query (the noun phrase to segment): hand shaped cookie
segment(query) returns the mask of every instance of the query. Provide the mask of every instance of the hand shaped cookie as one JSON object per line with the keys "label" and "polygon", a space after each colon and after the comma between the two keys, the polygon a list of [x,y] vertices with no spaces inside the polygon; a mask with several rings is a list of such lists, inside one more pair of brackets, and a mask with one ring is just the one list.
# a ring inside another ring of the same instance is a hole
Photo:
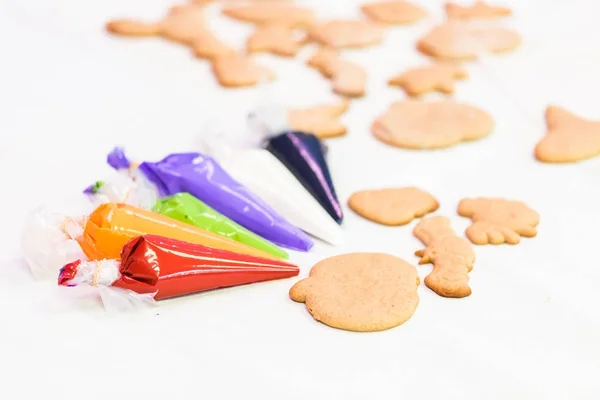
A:
{"label": "hand shaped cookie", "polygon": [[421,257],[419,264],[433,263],[434,270],[424,279],[426,286],[441,296],[458,298],[469,296],[472,292],[468,284],[469,280],[468,273],[472,270],[475,256],[470,244],[464,239],[456,236],[450,225],[449,218],[438,216],[423,218],[413,230],[413,234],[423,242],[427,247],[416,252],[415,255]]}
{"label": "hand shaped cookie", "polygon": [[361,6],[362,12],[369,18],[377,22],[391,24],[412,24],[426,17],[427,13],[424,9],[410,2],[402,0],[393,0],[389,1],[381,1],[365,4]]}
{"label": "hand shaped cookie", "polygon": [[374,190],[365,190],[356,192],[351,195],[348,201],[349,207],[358,214],[370,220],[384,225],[395,226],[409,224],[413,219],[434,211],[440,206],[435,198],[429,194],[417,188],[411,187],[405,188],[394,188]]}
{"label": "hand shaped cookie", "polygon": [[383,40],[384,28],[376,24],[359,20],[332,20],[315,25],[309,32],[309,38],[314,41],[324,46],[336,48],[359,48],[368,47],[379,43]]}
{"label": "hand shaped cookie", "polygon": [[363,68],[352,62],[340,59],[339,54],[335,49],[323,47],[316,52],[307,62],[308,65],[319,70],[323,75],[331,80],[334,93],[347,97],[360,97],[364,95],[366,83],[366,74]]}
{"label": "hand shaped cookie", "polygon": [[535,149],[535,155],[538,160],[551,163],[573,162],[588,159],[600,155],[600,121],[585,120],[559,107],[553,106],[549,106],[546,110],[546,118],[547,132],[545,136],[537,145]]}
{"label": "hand shaped cookie", "polygon": [[462,22],[445,22],[447,23],[435,27],[417,42],[417,46],[418,50],[425,54],[439,59],[454,60],[469,60],[477,58],[478,55],[484,53],[498,53],[507,52],[516,48],[520,43],[521,39],[517,33],[506,28],[500,27],[486,27],[479,25]]}
{"label": "hand shaped cookie", "polygon": [[294,130],[312,133],[321,138],[328,138],[340,136],[346,134],[347,130],[344,124],[339,121],[339,117],[348,109],[349,101],[341,101],[336,104],[328,105],[320,105],[313,107],[301,109],[293,109],[289,110],[288,115],[289,124]]}
{"label": "hand shaped cookie", "polygon": [[313,10],[307,8],[285,4],[275,3],[259,3],[241,6],[235,6],[224,8],[222,11],[223,14],[231,18],[238,20],[257,24],[274,23],[285,25],[291,28],[299,28],[311,26],[315,20],[315,15]]}
{"label": "hand shaped cookie", "polygon": [[534,237],[537,233],[536,227],[539,222],[539,214],[521,202],[502,199],[486,198],[477,198],[475,199],[465,199],[460,202],[458,208],[458,214],[462,216],[471,218],[473,223],[466,231],[467,237],[475,244],[481,245],[490,244],[500,244],[505,243],[512,244],[516,244],[520,242],[520,237]]}
{"label": "hand shaped cookie", "polygon": [[432,91],[438,91],[444,93],[454,93],[454,79],[463,79],[467,77],[467,72],[461,67],[455,64],[447,63],[439,63],[432,65],[410,69],[400,75],[391,78],[388,82],[389,84],[402,87],[409,96],[417,96]]}
{"label": "hand shaped cookie", "polygon": [[238,54],[234,54],[217,58],[212,65],[213,71],[222,87],[244,87],[253,86],[262,81],[272,80],[275,75],[271,70],[255,63],[252,59],[247,56]]}
{"label": "hand shaped cookie", "polygon": [[470,6],[462,6],[453,2],[449,2],[445,4],[445,9],[448,19],[486,19],[510,16],[512,12],[509,8],[489,5],[481,1],[476,1]]}
{"label": "hand shaped cookie", "polygon": [[387,111],[376,119],[371,126],[371,132],[376,138],[390,145],[410,149],[432,149],[448,147],[463,141],[479,139],[488,135],[493,130],[493,120],[486,112],[471,106],[450,101],[434,102],[399,101],[392,104]]}
{"label": "hand shaped cookie", "polygon": [[385,330],[402,324],[412,316],[419,302],[417,291],[419,280],[415,267],[396,257],[380,253],[349,253],[328,258],[316,264],[311,270],[309,277],[298,282],[291,288],[289,293],[292,300],[304,303],[314,319],[332,327],[351,331],[368,332]]}

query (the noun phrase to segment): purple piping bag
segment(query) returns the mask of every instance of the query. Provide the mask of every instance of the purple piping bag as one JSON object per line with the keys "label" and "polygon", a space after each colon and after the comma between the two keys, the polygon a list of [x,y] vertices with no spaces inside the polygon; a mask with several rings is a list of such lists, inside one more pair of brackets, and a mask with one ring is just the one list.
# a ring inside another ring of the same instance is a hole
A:
{"label": "purple piping bag", "polygon": [[[280,246],[295,250],[308,251],[314,244],[310,237],[298,228],[289,223],[261,199],[231,177],[214,159],[196,152],[171,154],[157,162],[142,162],[137,169],[151,182],[156,186],[162,197],[183,192],[189,193],[224,215],[256,234]],[[117,169],[127,161],[121,149],[115,149],[107,159],[108,163]],[[116,151],[120,157],[111,157]]]}

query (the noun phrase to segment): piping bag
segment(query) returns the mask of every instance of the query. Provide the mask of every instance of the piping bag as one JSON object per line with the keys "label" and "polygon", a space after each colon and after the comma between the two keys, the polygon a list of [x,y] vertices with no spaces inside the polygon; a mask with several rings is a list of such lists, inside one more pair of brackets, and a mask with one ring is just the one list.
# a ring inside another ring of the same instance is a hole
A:
{"label": "piping bag", "polygon": [[[182,192],[189,193],[220,213],[260,236],[280,246],[302,251],[308,251],[315,243],[302,231],[288,222],[261,199],[233,178],[212,158],[196,152],[190,153],[174,153],[157,162],[142,162],[136,170],[140,172],[151,182],[156,186],[162,197]],[[125,159],[122,149],[116,148],[109,154],[108,163],[116,169],[121,169],[123,164],[111,163],[111,159]]]}
{"label": "piping bag", "polygon": [[248,120],[250,128],[255,134],[263,136],[266,140],[265,148],[287,167],[290,171],[338,224],[342,224],[343,216],[343,211],[337,196],[325,157],[326,149],[320,139],[313,134],[309,133],[288,130],[289,126],[287,122],[287,111],[281,107],[273,106],[263,106],[251,113]]}
{"label": "piping bag", "polygon": [[298,267],[283,261],[250,256],[153,235],[141,235],[133,238],[124,245],[120,254],[120,261],[113,259],[90,261],[77,260],[66,265],[59,271],[58,284],[62,286],[76,286],[84,284],[103,287],[107,289],[100,292],[106,307],[107,293],[113,306],[117,305],[122,309],[132,305],[131,301],[136,301],[141,304],[214,289],[285,278],[296,276],[300,272]]}
{"label": "piping bag", "polygon": [[275,210],[294,225],[306,232],[331,244],[338,245],[343,242],[343,231],[299,181],[272,153],[261,147],[257,141],[253,141],[251,136],[227,137],[226,132],[230,133],[236,130],[230,129],[221,133],[207,128],[211,135],[201,141],[202,150],[214,158],[237,180],[270,204]]}
{"label": "piping bag", "polygon": [[132,179],[128,174],[117,174],[116,178],[106,181],[98,181],[83,191],[96,206],[107,202],[124,203],[155,212],[218,234],[248,245],[280,258],[288,258],[287,253],[272,243],[247,230],[216,211],[188,193],[180,193],[158,200],[159,196],[155,186],[150,183],[140,174]]}
{"label": "piping bag", "polygon": [[249,231],[216,211],[190,194],[188,193],[178,193],[171,196],[165,197],[157,201],[152,209],[156,213],[202,228],[256,248],[280,258],[288,258],[287,253],[272,243]]}
{"label": "piping bag", "polygon": [[82,235],[76,239],[87,257],[92,260],[109,259],[118,259],[122,248],[133,237],[146,234],[158,235],[172,239],[180,240],[195,244],[207,246],[264,258],[275,258],[271,254],[210,231],[177,220],[154,212],[126,204],[118,203],[106,203],[97,207],[88,217]]}

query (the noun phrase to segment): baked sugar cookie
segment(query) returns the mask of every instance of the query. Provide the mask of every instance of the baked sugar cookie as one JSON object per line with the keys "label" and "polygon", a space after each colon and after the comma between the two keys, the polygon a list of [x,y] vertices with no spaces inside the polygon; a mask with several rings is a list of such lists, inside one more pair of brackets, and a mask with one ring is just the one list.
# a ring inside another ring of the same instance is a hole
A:
{"label": "baked sugar cookie", "polygon": [[204,34],[194,39],[191,44],[192,49],[196,57],[212,60],[226,56],[231,56],[235,54],[235,50],[223,42],[217,37],[208,31]]}
{"label": "baked sugar cookie", "polygon": [[377,24],[365,21],[357,20],[331,20],[326,22],[315,25],[309,32],[309,38],[314,41],[324,46],[336,48],[363,48],[378,44],[383,40],[384,31],[383,27]]}
{"label": "baked sugar cookie", "polygon": [[574,162],[591,158],[600,155],[600,121],[593,121],[584,119],[577,116],[560,107],[554,106],[549,106],[546,110],[546,118],[547,132],[543,139],[536,145],[535,152],[536,158],[540,161],[551,163],[559,163]]}
{"label": "baked sugar cookie", "polygon": [[501,53],[510,51],[518,47],[521,41],[520,36],[515,32],[509,29],[502,27],[485,26],[463,22],[450,21],[436,27],[431,30],[417,42],[417,47],[422,53],[439,59],[450,60],[469,60],[476,59],[480,54],[487,53]]}
{"label": "baked sugar cookie", "polygon": [[472,292],[469,286],[469,278],[468,273],[472,270],[475,257],[472,247],[466,239],[458,237],[452,229],[448,218],[441,216],[425,217],[415,226],[413,233],[427,248],[417,251],[415,255],[421,257],[419,264],[433,263],[433,271],[424,279],[425,285],[442,297],[460,298],[469,296]]}
{"label": "baked sugar cookie", "polygon": [[311,269],[309,277],[298,282],[291,288],[289,294],[292,300],[304,303],[314,319],[334,328],[360,332],[371,332],[385,330],[400,325],[409,319],[415,311],[419,302],[417,290],[419,279],[415,267],[400,258],[381,253],[351,253],[331,257],[319,262]]}
{"label": "baked sugar cookie", "polygon": [[366,74],[363,68],[355,63],[341,59],[338,51],[332,48],[322,47],[307,61],[308,65],[317,69],[327,78],[331,80],[334,93],[347,97],[360,97],[365,94],[366,78]]}
{"label": "baked sugar cookie", "polygon": [[349,106],[349,102],[345,99],[334,104],[323,104],[312,107],[291,109],[288,112],[288,122],[293,130],[311,133],[321,138],[329,138],[341,136],[347,134],[347,129],[345,125],[339,121],[340,116],[345,113]]}
{"label": "baked sugar cookie", "polygon": [[414,68],[412,68],[401,74],[390,79],[388,83],[393,86],[401,86],[409,96],[419,96],[427,92],[436,91],[449,94],[454,92],[454,79],[465,79],[468,75],[465,69],[458,65],[450,63],[438,63],[432,65]]}
{"label": "baked sugar cookie", "polygon": [[404,188],[392,188],[373,190],[364,190],[353,193],[348,200],[349,207],[358,214],[367,219],[383,225],[393,226],[406,225],[414,219],[425,215],[438,209],[439,205],[438,201],[428,193],[414,187],[406,187]]}
{"label": "baked sugar cookie", "polygon": [[521,202],[496,198],[478,198],[474,199],[462,199],[458,207],[458,214],[471,219],[473,223],[465,232],[471,242],[478,245],[493,244],[516,244],[520,242],[520,237],[534,237],[537,233],[536,227],[539,223],[540,217],[538,213]]}
{"label": "baked sugar cookie", "polygon": [[294,57],[302,45],[302,41],[298,38],[295,31],[287,25],[273,22],[261,25],[257,27],[252,35],[247,39],[247,50],[252,53],[261,52],[267,52],[284,57]]}
{"label": "baked sugar cookie", "polygon": [[411,149],[433,149],[449,147],[463,141],[477,140],[486,136],[493,130],[493,119],[484,111],[469,105],[449,101],[429,102],[420,102],[412,100],[405,100],[393,103],[388,110],[374,121],[371,128],[373,135],[378,139],[392,146]]}
{"label": "baked sugar cookie", "polygon": [[258,24],[273,23],[283,24],[293,28],[299,28],[311,26],[315,20],[315,14],[313,10],[307,8],[286,4],[273,2],[271,3],[258,3],[241,6],[234,6],[225,8],[221,11],[225,15],[236,20]]}
{"label": "baked sugar cookie", "polygon": [[402,25],[414,23],[426,17],[428,13],[421,7],[408,1],[400,0],[393,0],[389,1],[382,1],[364,4],[361,7],[362,12],[369,18],[377,22],[389,24],[397,24]]}
{"label": "baked sugar cookie", "polygon": [[217,58],[212,65],[213,72],[221,86],[233,88],[236,87],[246,87],[253,86],[262,81],[268,81],[274,79],[275,75],[271,70],[255,63],[252,59],[247,56],[239,54],[234,54]]}
{"label": "baked sugar cookie", "polygon": [[489,19],[502,17],[506,17],[512,15],[512,11],[508,8],[504,7],[489,5],[482,1],[476,1],[470,6],[462,6],[453,2],[449,2],[445,4],[445,9],[448,19]]}
{"label": "baked sugar cookie", "polygon": [[192,5],[178,5],[172,7],[167,14],[162,20],[154,22],[147,22],[130,19],[123,19],[113,20],[107,23],[106,28],[108,32],[118,35],[138,37],[159,36],[175,42],[187,45],[191,45],[193,41],[204,36],[208,33],[203,7]]}

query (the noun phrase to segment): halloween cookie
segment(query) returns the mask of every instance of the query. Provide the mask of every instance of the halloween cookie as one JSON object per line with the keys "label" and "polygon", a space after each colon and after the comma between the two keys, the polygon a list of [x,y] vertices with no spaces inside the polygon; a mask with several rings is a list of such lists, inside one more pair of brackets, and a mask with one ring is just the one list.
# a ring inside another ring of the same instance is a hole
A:
{"label": "halloween cookie", "polygon": [[387,110],[372,123],[371,130],[373,135],[381,141],[393,146],[412,149],[433,149],[449,147],[463,141],[477,140],[486,136],[493,130],[493,119],[484,111],[469,105],[449,101],[429,102],[420,102],[412,100],[394,102]]}
{"label": "halloween cookie", "polygon": [[438,209],[439,205],[438,201],[428,193],[414,187],[407,187],[405,188],[392,188],[373,190],[364,190],[353,193],[348,200],[349,207],[355,212],[365,218],[383,225],[395,226],[408,224],[414,219],[425,215]]}
{"label": "halloween cookie", "polygon": [[213,72],[221,86],[226,87],[244,87],[253,86],[262,81],[266,81],[274,79],[275,75],[270,69],[257,64],[248,56],[237,54],[233,54],[217,58],[212,65]]}
{"label": "halloween cookie", "polygon": [[427,92],[436,91],[449,94],[454,92],[454,80],[466,78],[468,75],[465,69],[458,65],[450,63],[438,63],[432,65],[414,68],[410,69],[403,73],[390,79],[388,83],[393,86],[401,86],[409,96],[419,96]]}
{"label": "halloween cookie", "polygon": [[469,286],[469,278],[468,273],[472,270],[475,257],[472,247],[466,239],[458,237],[451,228],[449,219],[442,216],[425,217],[414,227],[413,234],[427,247],[423,250],[416,251],[415,255],[421,257],[419,264],[433,263],[433,271],[424,279],[425,285],[442,297],[460,298],[469,296],[472,292]]}
{"label": "halloween cookie", "polygon": [[520,242],[520,237],[534,237],[537,233],[536,227],[540,219],[539,214],[521,202],[495,198],[477,198],[475,199],[462,199],[458,207],[458,214],[471,219],[473,223],[466,231],[466,235],[472,243],[480,245],[491,244],[516,244]]}
{"label": "halloween cookie", "polygon": [[509,8],[490,5],[482,1],[476,1],[470,6],[462,6],[453,2],[449,2],[445,4],[445,8],[446,14],[449,19],[487,19],[510,16],[512,12]]}
{"label": "halloween cookie", "polygon": [[360,97],[365,94],[366,78],[366,73],[362,67],[352,62],[341,59],[338,51],[332,48],[322,47],[307,61],[308,65],[318,70],[327,78],[331,80],[334,93],[347,97]]}
{"label": "halloween cookie", "polygon": [[258,24],[271,23],[276,23],[286,25],[292,28],[298,28],[311,26],[315,20],[315,14],[313,10],[307,8],[286,4],[273,2],[271,3],[258,3],[241,6],[237,6],[227,7],[222,10],[223,14],[231,18],[236,20]]}
{"label": "halloween cookie", "polygon": [[547,130],[546,134],[537,145],[535,149],[535,155],[538,160],[550,163],[557,163],[574,162],[591,158],[600,155],[600,121],[587,120],[579,117],[562,108],[555,106],[547,107],[545,116],[546,120]]}
{"label": "halloween cookie", "polygon": [[367,47],[378,44],[383,40],[384,29],[377,24],[360,20],[331,20],[315,25],[309,32],[309,39],[310,39],[324,46],[336,48],[360,48]]}
{"label": "halloween cookie", "polygon": [[290,109],[288,112],[288,120],[289,124],[293,130],[311,133],[321,138],[328,138],[341,136],[347,133],[347,127],[339,121],[339,117],[347,111],[350,102],[344,100],[334,104],[324,104],[307,108]]}
{"label": "halloween cookie", "polygon": [[292,300],[304,303],[314,319],[332,327],[350,331],[365,332],[381,331],[400,325],[409,319],[415,311],[419,302],[417,290],[419,279],[415,267],[401,259],[387,254],[377,253],[349,253],[328,258],[318,263],[311,269],[309,277],[298,282],[291,288],[289,294]]}
{"label": "halloween cookie", "polygon": [[266,52],[285,57],[294,57],[301,46],[303,41],[298,38],[295,31],[287,25],[273,22],[257,26],[253,34],[247,39],[247,50],[252,53],[261,52]]}
{"label": "halloween cookie", "polygon": [[521,41],[520,36],[515,32],[506,28],[495,26],[485,26],[463,22],[458,22],[450,21],[436,27],[431,30],[417,42],[417,49],[424,54],[440,59],[451,60],[469,60],[476,59],[480,53],[500,53],[510,51],[518,47]]}
{"label": "halloween cookie", "polygon": [[370,19],[377,22],[389,24],[397,24],[401,25],[414,23],[426,17],[428,13],[421,7],[408,1],[398,0],[393,0],[389,1],[381,1],[365,4],[361,6],[362,12]]}

